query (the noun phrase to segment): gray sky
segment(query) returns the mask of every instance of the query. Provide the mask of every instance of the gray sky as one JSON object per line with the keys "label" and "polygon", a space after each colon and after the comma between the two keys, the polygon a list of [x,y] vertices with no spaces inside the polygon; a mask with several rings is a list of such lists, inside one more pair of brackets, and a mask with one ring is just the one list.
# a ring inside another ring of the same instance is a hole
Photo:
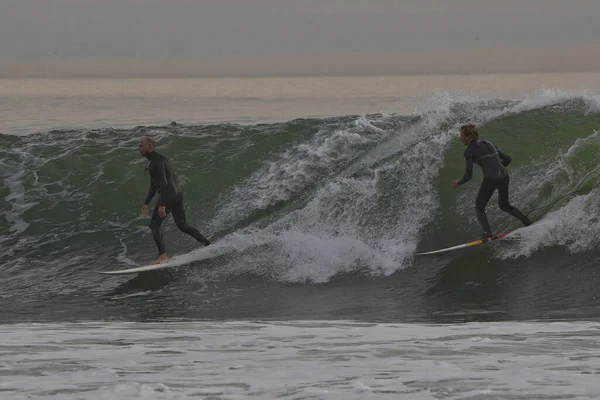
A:
{"label": "gray sky", "polygon": [[600,70],[600,0],[250,0],[0,0],[0,77],[35,76],[45,77],[130,76],[154,76],[158,77],[243,75],[369,74],[503,72]]}

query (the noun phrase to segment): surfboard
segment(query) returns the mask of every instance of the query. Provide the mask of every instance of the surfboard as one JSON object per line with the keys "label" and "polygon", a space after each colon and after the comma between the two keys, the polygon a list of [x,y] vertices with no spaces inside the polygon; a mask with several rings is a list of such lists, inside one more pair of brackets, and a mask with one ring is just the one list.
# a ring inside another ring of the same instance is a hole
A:
{"label": "surfboard", "polygon": [[111,275],[134,274],[146,271],[150,271],[186,265],[195,262],[205,260],[219,256],[235,250],[236,249],[232,246],[221,245],[221,246],[213,244],[185,254],[175,256],[167,261],[162,263],[139,266],[133,268],[105,271],[97,271],[98,273]]}
{"label": "surfboard", "polygon": [[505,232],[507,233],[502,233],[486,238],[476,240],[472,241],[462,244],[450,247],[432,251],[415,253],[415,255],[419,256],[426,255],[439,254],[460,249],[474,246],[482,244],[501,239],[502,239],[512,232]]}

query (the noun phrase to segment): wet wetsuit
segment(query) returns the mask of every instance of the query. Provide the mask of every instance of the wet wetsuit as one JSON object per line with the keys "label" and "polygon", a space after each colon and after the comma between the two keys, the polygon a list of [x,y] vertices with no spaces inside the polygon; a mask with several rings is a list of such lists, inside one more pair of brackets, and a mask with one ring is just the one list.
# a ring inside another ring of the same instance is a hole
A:
{"label": "wet wetsuit", "polygon": [[183,195],[178,186],[173,169],[169,160],[166,157],[154,151],[147,156],[150,162],[147,168],[150,175],[150,186],[144,204],[148,205],[157,191],[159,195],[154,208],[150,225],[154,240],[158,248],[159,255],[165,254],[165,248],[162,234],[161,225],[165,218],[161,218],[158,214],[158,207],[165,206],[166,215],[172,212],[175,223],[179,230],[192,236],[199,242],[209,246],[210,243],[199,231],[187,224],[183,204]]}
{"label": "wet wetsuit", "polygon": [[511,157],[499,150],[495,145],[488,141],[472,140],[465,150],[464,155],[466,163],[466,170],[464,176],[457,182],[461,185],[469,181],[472,177],[473,162],[477,164],[482,168],[484,177],[476,199],[476,212],[477,218],[484,231],[483,236],[488,237],[492,235],[491,229],[485,211],[488,202],[496,189],[498,189],[498,193],[499,207],[504,211],[517,218],[527,227],[532,222],[515,207],[510,204],[508,191],[509,185],[509,174],[506,168],[512,160]]}

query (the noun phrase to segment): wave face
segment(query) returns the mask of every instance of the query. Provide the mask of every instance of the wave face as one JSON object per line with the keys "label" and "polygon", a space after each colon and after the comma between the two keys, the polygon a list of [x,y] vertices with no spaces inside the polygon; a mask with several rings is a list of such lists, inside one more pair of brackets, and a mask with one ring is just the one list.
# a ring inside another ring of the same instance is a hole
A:
{"label": "wave face", "polygon": [[[136,150],[140,136],[150,135],[157,140],[157,151],[172,159],[184,194],[188,222],[220,243],[236,246],[237,253],[206,262],[187,277],[195,282],[240,280],[249,277],[282,285],[329,283],[357,275],[367,283],[408,270],[430,270],[457,263],[480,266],[490,262],[535,265],[567,261],[573,271],[595,259],[600,233],[598,190],[589,190],[600,181],[596,175],[588,176],[577,196],[568,196],[597,165],[600,143],[599,97],[547,91],[517,102],[479,100],[475,98],[438,96],[413,115],[354,115],[323,119],[299,119],[283,123],[248,125],[225,124],[194,126],[176,124],[119,129],[55,131],[26,136],[0,135],[0,206],[4,212],[0,224],[0,268],[3,273],[3,298],[45,298],[50,310],[54,301],[92,303],[95,293],[103,293],[111,279],[99,278],[94,271],[149,263],[157,254],[146,220],[139,215],[148,185],[146,162]],[[453,245],[478,237],[480,232],[474,213],[474,202],[481,176],[477,166],[472,182],[456,190],[449,183],[463,174],[462,146],[457,139],[458,127],[468,121],[478,123],[482,138],[490,139],[511,156],[511,202],[538,223],[521,229],[518,221],[498,210],[495,194],[487,210],[494,231],[518,228],[519,240],[505,240],[484,248],[435,258],[414,258],[415,251]],[[191,252],[199,246],[167,220],[162,226],[169,255]],[[444,292],[457,291],[461,288],[442,279]],[[428,290],[425,284],[414,290]]]}

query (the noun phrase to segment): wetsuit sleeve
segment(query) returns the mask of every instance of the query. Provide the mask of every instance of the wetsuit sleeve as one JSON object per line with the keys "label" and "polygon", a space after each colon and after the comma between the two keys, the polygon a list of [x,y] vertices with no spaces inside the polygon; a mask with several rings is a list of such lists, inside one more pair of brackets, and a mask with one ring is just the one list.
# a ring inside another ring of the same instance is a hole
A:
{"label": "wetsuit sleeve", "polygon": [[160,197],[159,196],[158,206],[164,206],[166,197],[165,189],[167,189],[168,183],[166,170],[168,167],[166,160],[162,160],[159,166],[158,171],[158,184],[159,188],[158,189]]}
{"label": "wetsuit sleeve", "polygon": [[510,156],[500,150],[501,149],[496,148],[498,152],[498,154],[502,162],[502,165],[505,167],[509,165],[511,163],[512,159]]}
{"label": "wetsuit sleeve", "polygon": [[144,204],[148,205],[154,196],[156,192],[156,188],[151,181],[148,191]]}
{"label": "wetsuit sleeve", "polygon": [[469,153],[471,152],[466,151],[465,152],[464,156],[466,165],[465,168],[465,172],[463,176],[458,182],[459,186],[467,182],[472,179],[473,165],[473,155]]}

